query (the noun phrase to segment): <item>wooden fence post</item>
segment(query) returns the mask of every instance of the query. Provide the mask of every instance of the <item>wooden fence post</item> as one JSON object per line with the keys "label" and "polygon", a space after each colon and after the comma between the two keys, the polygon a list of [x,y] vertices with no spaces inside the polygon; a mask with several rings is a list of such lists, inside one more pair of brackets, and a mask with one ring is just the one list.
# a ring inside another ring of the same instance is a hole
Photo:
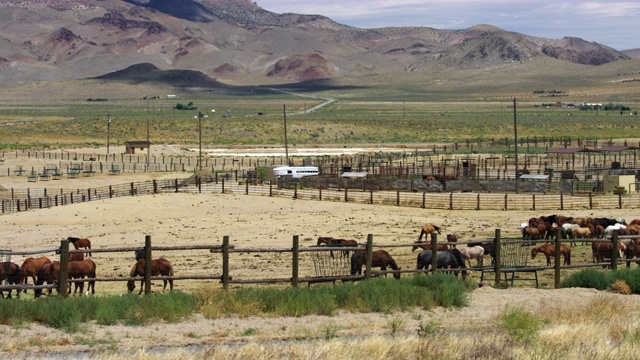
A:
{"label": "wooden fence post", "polygon": [[344,201],[345,203],[348,202],[348,189],[345,185],[344,194]]}
{"label": "wooden fence post", "polygon": [[145,295],[151,294],[151,279],[150,281],[151,273],[151,263],[152,259],[151,240],[151,235],[145,235],[145,258],[144,281],[144,291]]}
{"label": "wooden fence post", "polygon": [[437,267],[437,235],[435,232],[431,234],[431,249],[432,253],[431,272],[435,274]]}
{"label": "wooden fence post", "polygon": [[449,210],[453,210],[453,192],[450,192],[449,201]]}
{"label": "wooden fence post", "polygon": [[560,288],[560,268],[561,264],[560,260],[561,254],[561,228],[556,228],[555,233],[555,248],[554,271],[554,280],[555,288],[558,289]]}
{"label": "wooden fence post", "polygon": [[174,183],[175,193],[178,193],[179,191],[178,179],[175,179]]}
{"label": "wooden fence post", "polygon": [[365,279],[369,279],[371,278],[372,256],[373,234],[368,234],[367,238],[366,251],[366,264],[365,275]]}
{"label": "wooden fence post", "polygon": [[477,194],[476,205],[476,210],[480,210],[480,193]]}
{"label": "wooden fence post", "polygon": [[424,191],[422,195],[422,203],[421,208],[426,208],[426,191]]}
{"label": "wooden fence post", "polygon": [[223,244],[222,251],[223,257],[222,262],[223,272],[222,276],[223,288],[228,291],[229,279],[229,236],[223,236]]}
{"label": "wooden fence post", "polygon": [[225,192],[225,178],[223,177],[221,181],[222,190],[222,194],[226,193]]}
{"label": "wooden fence post", "polygon": [[621,209],[622,209],[622,195],[621,191],[618,195],[618,208]]}
{"label": "wooden fence post", "polygon": [[245,194],[248,195],[249,193],[249,180],[247,176],[245,183]]}
{"label": "wooden fence post", "polygon": [[293,199],[297,199],[298,197],[298,183],[294,183],[294,190]]}
{"label": "wooden fence post", "polygon": [[58,283],[58,288],[59,296],[66,298],[68,295],[69,288],[68,277],[68,267],[69,245],[69,240],[66,239],[61,241],[60,254],[60,269]]}
{"label": "wooden fence post", "polygon": [[132,181],[130,184],[130,195],[133,196],[135,195],[134,183]]}
{"label": "wooden fence post", "polygon": [[560,210],[564,210],[564,203],[563,194],[561,191],[560,196]]}
{"label": "wooden fence post", "polygon": [[271,180],[269,183],[269,196],[273,196],[273,186],[272,188],[273,183]]}
{"label": "wooden fence post", "polygon": [[319,201],[322,201],[322,187],[319,187]]}
{"label": "wooden fence post", "polygon": [[589,209],[592,210],[593,208],[593,203],[592,194],[593,193],[589,192]]}
{"label": "wooden fence post", "polygon": [[532,210],[535,211],[536,209],[536,201],[535,194],[532,194]]}
{"label": "wooden fence post", "polygon": [[299,261],[299,235],[294,235],[293,237],[292,254],[292,287],[298,287]]}
{"label": "wooden fence post", "polygon": [[374,202],[374,198],[373,191],[374,190],[370,189],[369,200],[370,200],[370,204],[373,204]]}
{"label": "wooden fence post", "polygon": [[612,246],[611,263],[611,267],[612,271],[618,270],[617,269],[617,264],[619,256],[618,249],[619,240],[618,237],[618,230],[614,230],[612,236]]}
{"label": "wooden fence post", "polygon": [[501,248],[500,229],[495,229],[494,248],[494,266],[495,278],[495,282],[496,288],[500,284],[501,278]]}
{"label": "wooden fence post", "polygon": [[202,178],[200,176],[196,176],[196,181],[198,189],[198,193],[202,193]]}
{"label": "wooden fence post", "polygon": [[155,194],[159,193],[158,192],[157,180],[155,179],[152,180],[153,184],[153,193]]}

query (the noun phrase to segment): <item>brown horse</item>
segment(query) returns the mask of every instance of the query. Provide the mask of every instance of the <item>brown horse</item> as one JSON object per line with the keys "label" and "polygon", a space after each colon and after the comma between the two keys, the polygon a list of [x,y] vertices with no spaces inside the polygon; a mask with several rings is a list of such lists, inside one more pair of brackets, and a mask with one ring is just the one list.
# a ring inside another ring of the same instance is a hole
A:
{"label": "brown horse", "polygon": [[418,242],[420,242],[423,236],[428,236],[429,234],[436,233],[440,235],[441,233],[441,228],[437,226],[432,224],[428,224],[423,226],[422,226],[420,234],[418,240]]}
{"label": "brown horse", "polygon": [[[0,265],[0,281],[5,280],[9,285],[14,284],[18,285],[22,281],[21,273],[21,269],[19,265],[12,262],[2,262]],[[12,298],[12,289],[9,289],[8,298]],[[0,297],[4,299],[4,292],[0,289]],[[17,290],[17,296],[20,297],[20,290]]]}
{"label": "brown horse", "polygon": [[[357,247],[359,243],[355,240],[343,239],[338,239],[331,237],[319,237],[317,241],[317,245],[325,244],[329,246],[336,245],[340,246]],[[346,251],[342,251],[343,257],[349,257],[349,252],[347,249]],[[333,257],[333,251],[330,251],[330,256]]]}
{"label": "brown horse", "polygon": [[[609,241],[597,241],[592,243],[592,249],[593,261],[596,263],[601,263],[611,259],[613,251],[613,243]],[[623,258],[626,247],[623,243],[618,243],[618,247],[617,250],[619,254],[619,258]]]}
{"label": "brown horse", "polygon": [[[447,242],[450,243],[454,243],[458,242],[458,238],[457,235],[453,234],[447,234]],[[450,247],[455,248],[456,248],[456,246],[455,244]]]}
{"label": "brown horse", "polygon": [[[77,249],[82,248],[86,249],[91,250],[91,242],[89,239],[85,238],[72,237],[68,237],[67,240],[73,244],[76,250]],[[91,252],[88,252],[88,256],[91,256]]]}
{"label": "brown horse", "polygon": [[[48,284],[54,284],[58,282],[59,275],[60,269],[60,262],[48,262],[43,265],[38,272],[37,281],[35,281],[35,285],[42,285],[46,282]],[[34,289],[35,298],[40,297],[42,293],[42,289]],[[52,295],[52,289],[47,289],[48,295]]]}
{"label": "brown horse", "polygon": [[[414,242],[412,249],[412,252],[420,248],[424,250],[432,250],[431,243],[429,242]],[[441,243],[437,243],[436,248],[437,251],[449,250],[449,246],[447,244]]]}
{"label": "brown horse", "polygon": [[76,261],[80,261],[84,260],[84,253],[80,252],[70,251],[68,257],[68,261],[71,262]]}
{"label": "brown horse", "polygon": [[[538,253],[543,253],[546,258],[547,266],[551,266],[551,257],[555,257],[555,245],[551,244],[546,244],[541,246],[535,247],[531,250],[531,258],[534,259]],[[561,244],[560,250],[564,260],[564,265],[570,265],[571,255],[571,248],[565,244]]]}
{"label": "brown horse", "polygon": [[[381,271],[385,271],[387,267],[392,267],[390,268],[394,270],[393,274],[394,278],[399,279],[401,275],[400,272],[401,268],[397,266],[395,261],[387,251],[383,250],[377,250],[372,252],[372,267],[380,267]],[[362,250],[357,250],[359,251],[355,251],[351,258],[351,275],[360,274],[362,273],[362,267],[366,262],[366,251]]]}
{"label": "brown horse", "polygon": [[[27,285],[29,275],[32,279],[34,284],[36,283],[36,278],[40,270],[44,264],[51,263],[51,260],[45,256],[40,256],[42,257],[34,258],[30,257],[25,259],[21,267],[21,277],[22,275],[21,284]],[[25,288],[24,293],[28,292]]]}
{"label": "brown horse", "polygon": [[[156,276],[160,275],[165,276],[173,276],[174,274],[173,268],[171,262],[163,258],[151,260],[151,276]],[[144,276],[145,272],[145,259],[141,259],[133,266],[129,277]],[[128,280],[127,287],[130,293],[135,289],[135,280]],[[170,285],[170,291],[173,290],[173,279],[163,280],[164,285],[163,288],[163,292],[165,291],[168,281]],[[143,290],[143,286],[144,280],[141,280],[141,288],[138,294],[141,294]]]}
{"label": "brown horse", "polygon": [[[84,260],[69,262],[68,265],[68,279],[84,279],[85,277],[89,278],[88,285],[88,292],[90,289],[92,294],[95,294],[95,280],[90,280],[91,278],[95,279],[96,275],[96,264],[90,259],[84,259]],[[80,289],[80,295],[84,295],[84,282],[75,282],[73,294],[75,295],[78,289]],[[69,293],[71,293],[71,287],[69,287]]]}

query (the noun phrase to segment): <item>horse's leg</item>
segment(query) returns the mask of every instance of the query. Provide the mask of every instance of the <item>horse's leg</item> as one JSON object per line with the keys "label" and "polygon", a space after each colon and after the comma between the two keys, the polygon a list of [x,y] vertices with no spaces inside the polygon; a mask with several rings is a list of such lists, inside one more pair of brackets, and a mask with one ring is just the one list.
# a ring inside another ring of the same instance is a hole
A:
{"label": "horse's leg", "polygon": [[144,288],[144,280],[141,280],[140,289],[140,290],[138,295],[142,294],[142,292]]}

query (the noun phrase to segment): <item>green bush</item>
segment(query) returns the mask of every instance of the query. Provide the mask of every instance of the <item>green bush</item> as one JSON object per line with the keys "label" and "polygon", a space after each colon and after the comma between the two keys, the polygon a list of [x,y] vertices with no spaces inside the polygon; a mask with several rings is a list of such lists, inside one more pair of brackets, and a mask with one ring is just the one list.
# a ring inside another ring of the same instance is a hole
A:
{"label": "green bush", "polygon": [[499,317],[500,321],[505,328],[508,334],[520,341],[526,341],[535,338],[539,329],[542,325],[542,321],[534,315],[518,307],[504,314]]}
{"label": "green bush", "polygon": [[566,288],[569,287],[573,287],[594,288],[600,290],[605,290],[613,283],[609,280],[606,272],[594,269],[586,269],[572,274],[568,277],[563,280],[561,286]]}

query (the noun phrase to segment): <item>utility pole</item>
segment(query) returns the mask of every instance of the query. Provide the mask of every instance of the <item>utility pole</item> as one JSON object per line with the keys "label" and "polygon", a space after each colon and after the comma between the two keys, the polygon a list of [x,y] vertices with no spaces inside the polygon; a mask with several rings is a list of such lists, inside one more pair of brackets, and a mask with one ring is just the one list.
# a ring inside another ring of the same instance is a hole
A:
{"label": "utility pole", "polygon": [[110,125],[111,123],[110,114],[107,114],[107,155],[109,155],[110,151]]}
{"label": "utility pole", "polygon": [[149,121],[150,123],[149,116],[149,110],[150,112],[149,105],[149,98],[147,98],[147,115],[146,130],[148,147],[147,164],[148,167],[150,160],[150,145],[151,147],[150,140],[150,134]]}
{"label": "utility pole", "polygon": [[283,104],[283,108],[284,128],[284,132],[285,150],[285,154],[287,165],[290,166],[291,164],[289,162],[288,148],[287,131],[286,112],[286,104]]}
{"label": "utility pole", "polygon": [[519,188],[518,173],[519,169],[518,168],[518,145],[517,126],[516,105],[516,99],[514,96],[513,100],[513,104],[514,124],[514,136],[515,144],[514,142],[515,158],[515,189],[516,193],[519,193]]}
{"label": "utility pole", "polygon": [[202,170],[202,124],[202,120],[203,114],[199,110],[198,114],[199,126],[199,159],[198,161],[199,165],[199,169]]}

